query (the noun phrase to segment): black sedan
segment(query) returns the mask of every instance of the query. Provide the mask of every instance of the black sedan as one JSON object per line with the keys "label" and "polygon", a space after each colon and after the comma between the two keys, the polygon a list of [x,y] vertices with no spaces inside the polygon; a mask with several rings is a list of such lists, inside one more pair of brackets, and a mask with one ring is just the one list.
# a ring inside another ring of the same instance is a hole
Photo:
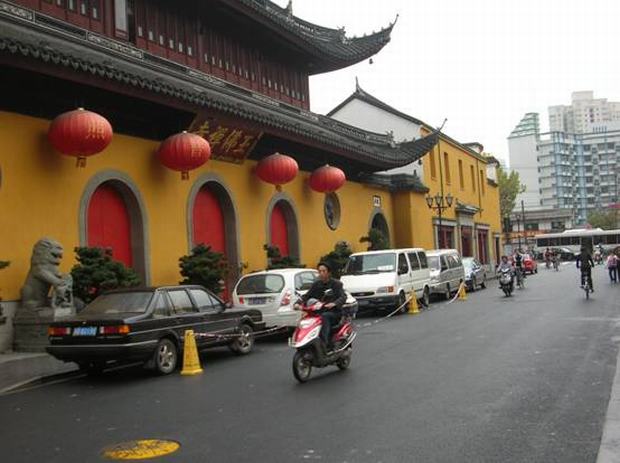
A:
{"label": "black sedan", "polygon": [[99,373],[110,363],[119,363],[143,361],[147,367],[161,374],[172,373],[177,366],[183,347],[185,330],[194,330],[197,346],[200,351],[210,347],[226,345],[236,354],[247,354],[252,350],[254,343],[254,332],[264,328],[261,312],[257,310],[240,310],[230,309],[216,296],[201,286],[184,285],[167,287],[128,289],[108,292],[98,297],[75,317],[51,323],[48,331],[50,344],[47,348],[48,353],[60,360],[77,363],[87,373]]}

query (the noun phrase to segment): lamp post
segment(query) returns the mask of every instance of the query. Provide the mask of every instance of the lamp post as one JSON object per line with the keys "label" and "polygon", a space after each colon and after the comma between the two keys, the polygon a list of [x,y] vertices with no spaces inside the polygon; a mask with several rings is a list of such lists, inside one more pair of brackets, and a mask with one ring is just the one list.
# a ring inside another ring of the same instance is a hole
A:
{"label": "lamp post", "polygon": [[441,194],[437,193],[434,197],[429,195],[425,197],[429,209],[437,211],[439,224],[438,227],[438,248],[441,249],[443,248],[442,228],[442,215],[444,210],[449,209],[452,205],[454,199],[449,192],[445,197]]}

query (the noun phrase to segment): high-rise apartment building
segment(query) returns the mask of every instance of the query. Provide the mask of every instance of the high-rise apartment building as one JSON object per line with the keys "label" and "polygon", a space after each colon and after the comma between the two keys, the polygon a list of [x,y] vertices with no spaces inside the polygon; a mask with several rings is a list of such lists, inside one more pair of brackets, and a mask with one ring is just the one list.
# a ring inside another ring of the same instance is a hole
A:
{"label": "high-rise apartment building", "polygon": [[574,92],[571,106],[553,106],[549,108],[549,122],[551,129],[548,133],[539,133],[537,113],[527,113],[508,138],[510,168],[518,172],[527,190],[519,196],[517,201],[523,200],[526,210],[547,209],[564,209],[573,211],[573,221],[576,225],[585,223],[589,212],[617,203],[619,195],[618,172],[620,165],[620,103],[609,102],[605,99],[593,99],[593,92]]}
{"label": "high-rise apartment building", "polygon": [[595,133],[616,130],[620,130],[620,103],[614,102],[608,102],[606,98],[599,98],[595,99],[592,91],[572,92],[571,105],[558,105],[549,107],[549,128],[550,132],[562,132],[579,134],[586,133]]}
{"label": "high-rise apartment building", "polygon": [[540,189],[539,185],[538,172],[537,146],[540,130],[538,113],[526,113],[522,119],[512,132],[508,138],[509,150],[509,157],[510,169],[518,172],[520,176],[520,181],[525,187],[525,191],[517,196],[517,203],[524,202],[525,208],[529,210],[536,209],[541,207]]}

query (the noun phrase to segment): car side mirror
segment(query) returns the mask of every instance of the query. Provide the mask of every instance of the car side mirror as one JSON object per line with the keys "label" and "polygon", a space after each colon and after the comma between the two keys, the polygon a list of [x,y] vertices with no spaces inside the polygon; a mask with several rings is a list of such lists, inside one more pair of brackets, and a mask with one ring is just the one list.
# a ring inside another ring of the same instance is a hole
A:
{"label": "car side mirror", "polygon": [[224,305],[223,303],[222,310],[231,309],[233,306],[232,302],[226,302]]}

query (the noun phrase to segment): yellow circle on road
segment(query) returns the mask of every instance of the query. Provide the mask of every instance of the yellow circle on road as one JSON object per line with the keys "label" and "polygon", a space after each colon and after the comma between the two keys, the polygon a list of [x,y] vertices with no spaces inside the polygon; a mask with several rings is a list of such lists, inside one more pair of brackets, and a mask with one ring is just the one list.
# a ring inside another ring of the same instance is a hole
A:
{"label": "yellow circle on road", "polygon": [[175,452],[180,448],[180,444],[174,441],[161,440],[155,439],[147,439],[143,440],[130,441],[118,444],[108,447],[103,450],[103,457],[114,460],[136,460],[157,458]]}

